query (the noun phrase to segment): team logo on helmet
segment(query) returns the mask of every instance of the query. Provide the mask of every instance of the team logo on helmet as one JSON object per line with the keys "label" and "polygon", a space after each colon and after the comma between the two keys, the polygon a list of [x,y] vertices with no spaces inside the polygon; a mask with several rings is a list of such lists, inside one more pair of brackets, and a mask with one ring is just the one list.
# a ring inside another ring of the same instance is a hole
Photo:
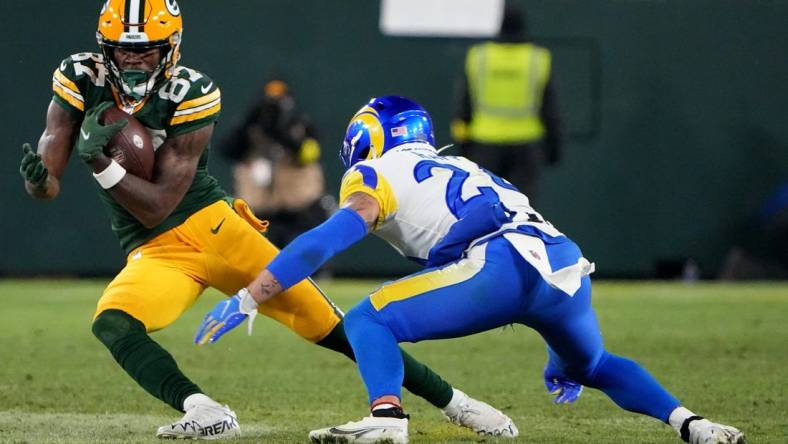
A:
{"label": "team logo on helmet", "polygon": [[176,16],[180,15],[180,10],[179,6],[175,0],[166,0],[165,3],[166,7],[170,14],[174,16]]}

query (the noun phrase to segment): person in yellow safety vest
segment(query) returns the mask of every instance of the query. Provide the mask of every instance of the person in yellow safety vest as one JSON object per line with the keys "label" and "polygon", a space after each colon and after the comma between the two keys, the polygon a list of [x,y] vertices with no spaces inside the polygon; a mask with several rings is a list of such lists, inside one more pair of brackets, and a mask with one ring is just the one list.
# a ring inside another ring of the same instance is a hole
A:
{"label": "person in yellow safety vest", "polygon": [[555,88],[551,76],[551,55],[548,49],[533,44],[528,37],[525,15],[511,5],[506,5],[498,39],[472,45],[467,52],[463,74],[457,89],[457,103],[451,129],[453,140],[460,145],[461,155],[474,161],[496,174],[506,178],[533,201],[537,194],[537,185],[543,162],[554,166],[559,161],[561,146],[560,123]]}

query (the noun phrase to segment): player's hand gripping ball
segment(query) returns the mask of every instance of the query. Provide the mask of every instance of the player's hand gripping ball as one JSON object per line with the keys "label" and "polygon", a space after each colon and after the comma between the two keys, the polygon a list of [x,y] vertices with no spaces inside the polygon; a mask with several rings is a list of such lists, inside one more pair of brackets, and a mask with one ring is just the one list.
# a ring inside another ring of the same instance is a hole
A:
{"label": "player's hand gripping ball", "polygon": [[150,181],[153,175],[153,168],[155,156],[151,135],[145,127],[134,117],[113,106],[107,109],[102,116],[103,124],[109,126],[113,125],[124,120],[128,122],[122,129],[111,137],[104,148],[104,153],[125,168],[127,172],[143,179]]}

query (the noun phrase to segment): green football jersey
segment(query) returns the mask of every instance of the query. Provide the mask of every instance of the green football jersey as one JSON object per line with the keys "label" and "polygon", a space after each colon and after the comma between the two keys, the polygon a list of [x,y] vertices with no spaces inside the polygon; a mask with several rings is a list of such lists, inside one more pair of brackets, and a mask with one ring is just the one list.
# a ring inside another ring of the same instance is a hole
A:
{"label": "green football jersey", "polygon": [[[137,118],[152,134],[154,148],[158,149],[166,138],[180,135],[215,123],[220,115],[221,103],[220,91],[211,79],[198,71],[182,66],[176,67],[171,78],[133,109],[122,108],[107,78],[108,71],[104,63],[103,55],[95,53],[79,53],[71,56],[63,61],[53,74],[53,100],[66,109],[76,120],[81,121],[86,111],[105,101],[114,101],[118,107]],[[99,187],[101,200],[109,213],[112,229],[119,239],[121,246],[127,253],[145,242],[185,221],[193,213],[214,202],[228,197],[215,178],[210,175],[207,167],[209,146],[206,147],[198,163],[195,178],[182,200],[165,220],[154,228],[146,228],[105,190]]]}

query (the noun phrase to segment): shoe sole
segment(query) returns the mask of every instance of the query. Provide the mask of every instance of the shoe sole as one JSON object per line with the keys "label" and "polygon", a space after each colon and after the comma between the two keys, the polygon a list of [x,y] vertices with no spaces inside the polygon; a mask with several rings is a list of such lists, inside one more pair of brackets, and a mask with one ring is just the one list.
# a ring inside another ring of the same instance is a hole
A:
{"label": "shoe sole", "polygon": [[395,444],[395,441],[389,438],[386,438],[374,441],[361,441],[357,440],[351,441],[344,437],[330,436],[310,436],[309,439],[312,444],[346,444],[352,442],[356,442],[369,443],[373,442],[376,444]]}
{"label": "shoe sole", "polygon": [[207,436],[192,436],[188,435],[168,434],[157,434],[156,437],[163,440],[175,440],[179,439],[188,440],[209,440],[236,439],[240,437],[240,433],[233,433],[235,434],[230,434]]}
{"label": "shoe sole", "polygon": [[234,439],[238,438],[238,435],[226,436],[209,437],[205,437],[199,436],[200,437],[186,436],[166,435],[157,436],[158,439],[165,440],[179,440],[177,439],[186,440],[211,440],[209,441],[224,439]]}
{"label": "shoe sole", "polygon": [[334,437],[330,436],[326,437],[316,437],[310,436],[310,442],[313,444],[345,444],[349,442],[346,438],[342,437]]}

